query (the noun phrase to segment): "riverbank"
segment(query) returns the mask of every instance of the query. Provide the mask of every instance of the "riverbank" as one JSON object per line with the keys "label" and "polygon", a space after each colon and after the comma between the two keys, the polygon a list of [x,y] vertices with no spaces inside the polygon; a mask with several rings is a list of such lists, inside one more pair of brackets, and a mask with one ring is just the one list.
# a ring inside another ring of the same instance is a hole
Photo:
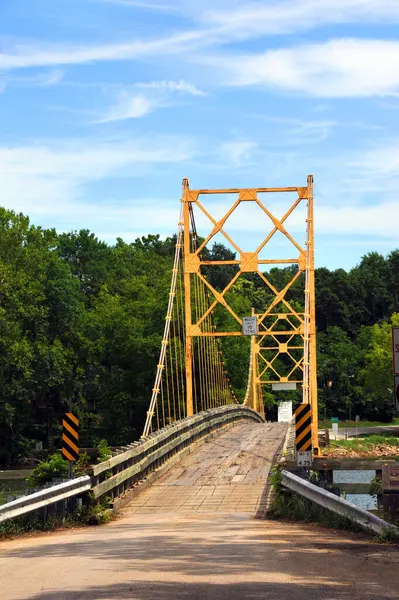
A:
{"label": "riverbank", "polygon": [[357,458],[380,458],[399,459],[399,439],[395,433],[389,432],[382,435],[370,433],[357,438],[334,440],[330,440],[329,445],[321,450],[321,455],[330,458],[346,458],[350,459]]}

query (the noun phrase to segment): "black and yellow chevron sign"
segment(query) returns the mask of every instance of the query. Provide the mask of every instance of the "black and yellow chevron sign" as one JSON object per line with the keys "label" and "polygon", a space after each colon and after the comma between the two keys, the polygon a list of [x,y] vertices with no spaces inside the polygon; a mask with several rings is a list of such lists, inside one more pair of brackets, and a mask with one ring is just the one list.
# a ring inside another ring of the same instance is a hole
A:
{"label": "black and yellow chevron sign", "polygon": [[71,413],[65,413],[62,423],[63,427],[62,437],[63,443],[62,453],[65,458],[70,461],[76,461],[79,456],[79,450],[78,446],[79,438],[79,421],[76,416]]}
{"label": "black and yellow chevron sign", "polygon": [[303,452],[310,451],[312,448],[311,414],[311,405],[307,403],[301,403],[295,410],[296,438],[296,450],[299,452]]}

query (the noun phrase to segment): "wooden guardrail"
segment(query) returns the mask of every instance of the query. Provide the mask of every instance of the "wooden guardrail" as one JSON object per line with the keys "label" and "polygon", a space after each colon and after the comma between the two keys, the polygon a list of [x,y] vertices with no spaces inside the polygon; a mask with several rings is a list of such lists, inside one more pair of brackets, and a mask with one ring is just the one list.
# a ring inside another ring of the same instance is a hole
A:
{"label": "wooden guardrail", "polygon": [[211,409],[180,421],[165,428],[133,444],[130,448],[106,461],[94,466],[92,470],[92,491],[96,499],[106,494],[116,498],[136,482],[144,478],[149,472],[154,470],[174,454],[190,444],[217,429],[237,420],[247,418],[263,423],[262,417],[255,411],[243,405],[231,405],[224,407]]}
{"label": "wooden guardrail", "polygon": [[92,467],[91,476],[85,476],[47,488],[0,506],[0,522],[9,520],[14,518],[58,503],[62,504],[63,514],[69,509],[65,505],[65,500],[77,496],[82,496],[91,490],[95,498],[99,498],[104,495],[116,498],[135,483],[145,478],[148,473],[154,470],[179,451],[210,433],[235,421],[242,419],[250,419],[263,423],[262,417],[255,411],[243,405],[231,405],[208,410],[170,425],[163,429],[126,447],[118,454],[106,461]]}

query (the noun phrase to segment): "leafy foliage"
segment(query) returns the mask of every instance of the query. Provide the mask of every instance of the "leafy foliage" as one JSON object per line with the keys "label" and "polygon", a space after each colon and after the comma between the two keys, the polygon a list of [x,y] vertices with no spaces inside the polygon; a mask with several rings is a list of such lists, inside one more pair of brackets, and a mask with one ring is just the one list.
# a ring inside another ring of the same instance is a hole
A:
{"label": "leafy foliage", "polygon": [[99,454],[98,457],[97,462],[101,463],[107,460],[112,456],[111,449],[108,444],[106,440],[101,440],[98,445]]}
{"label": "leafy foliage", "polygon": [[51,481],[54,477],[66,478],[68,474],[68,463],[65,461],[60,453],[55,453],[47,460],[41,461],[34,469],[27,481],[30,486],[35,487]]}
{"label": "leafy foliage", "polygon": [[[112,445],[126,444],[139,437],[148,407],[164,323],[176,239],[149,235],[128,244],[120,239],[111,247],[86,230],[60,234],[31,225],[28,217],[0,207],[0,465],[30,453],[38,440],[47,448],[61,447],[61,415],[68,409],[79,415],[81,446],[93,446],[103,439]],[[399,324],[399,249],[386,257],[374,252],[365,256],[357,267],[348,272],[321,268],[316,270],[319,381],[321,416],[359,417],[387,421],[392,418],[392,385],[390,351],[390,328]],[[227,294],[229,303],[238,315],[250,314],[251,308],[260,311],[271,302],[274,294],[259,276],[248,273],[238,279]],[[227,369],[237,396],[243,399],[247,380],[249,354],[247,338],[225,338],[222,345]],[[206,267],[206,276],[218,291],[223,289],[237,272],[237,265]],[[271,286],[278,290],[285,288],[296,274],[297,266],[272,269],[265,273]],[[204,258],[211,260],[235,260],[235,254],[219,243],[204,251]],[[303,305],[303,282],[298,278],[289,289],[289,301],[299,310]],[[215,313],[216,326],[228,329],[238,325],[224,307],[218,307]],[[268,393],[264,397],[271,410],[287,393]]]}

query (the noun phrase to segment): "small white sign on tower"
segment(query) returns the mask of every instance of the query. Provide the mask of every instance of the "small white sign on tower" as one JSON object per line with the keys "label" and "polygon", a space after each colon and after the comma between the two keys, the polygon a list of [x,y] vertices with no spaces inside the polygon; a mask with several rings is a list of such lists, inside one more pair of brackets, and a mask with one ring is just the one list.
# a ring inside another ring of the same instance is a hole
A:
{"label": "small white sign on tower", "polygon": [[258,326],[257,317],[255,316],[249,316],[247,317],[243,317],[242,323],[243,331],[243,335],[252,336],[254,336],[258,334]]}

